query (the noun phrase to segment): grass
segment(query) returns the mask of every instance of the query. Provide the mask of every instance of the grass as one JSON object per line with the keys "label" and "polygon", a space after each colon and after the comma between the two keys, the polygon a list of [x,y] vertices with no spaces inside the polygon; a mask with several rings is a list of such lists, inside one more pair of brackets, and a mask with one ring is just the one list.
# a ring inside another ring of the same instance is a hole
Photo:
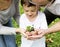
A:
{"label": "grass", "polygon": [[[48,47],[60,47],[60,32],[55,32],[57,33],[47,34],[46,36],[46,40],[49,39],[47,40],[52,39],[50,41],[46,41]],[[19,47],[21,43],[21,36],[22,35],[18,34],[16,36],[16,42]],[[53,25],[59,21],[60,19],[60,18],[58,18],[54,20],[49,26],[49,27]],[[18,26],[14,20],[13,21],[13,25],[14,27],[18,27]],[[23,10],[21,6],[19,7],[20,9],[20,14],[24,13],[23,12]],[[52,42],[51,43],[51,41],[52,41]]]}
{"label": "grass", "polygon": [[[60,37],[60,32],[55,32],[57,33],[54,33],[46,35],[46,39],[50,39],[51,38],[53,42],[46,42],[48,47],[60,47],[60,39],[59,35]],[[59,21],[60,21],[60,18],[56,18],[49,26],[49,27],[53,25]]]}

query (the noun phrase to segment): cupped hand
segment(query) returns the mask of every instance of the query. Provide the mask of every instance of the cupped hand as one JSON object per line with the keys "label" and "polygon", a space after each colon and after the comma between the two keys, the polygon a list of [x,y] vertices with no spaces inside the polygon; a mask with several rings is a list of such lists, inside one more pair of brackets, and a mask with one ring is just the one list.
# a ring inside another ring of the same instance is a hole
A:
{"label": "cupped hand", "polygon": [[38,30],[34,30],[38,32],[37,34],[29,36],[28,39],[31,40],[39,39],[43,37],[46,33],[47,32],[43,29],[36,29]]}

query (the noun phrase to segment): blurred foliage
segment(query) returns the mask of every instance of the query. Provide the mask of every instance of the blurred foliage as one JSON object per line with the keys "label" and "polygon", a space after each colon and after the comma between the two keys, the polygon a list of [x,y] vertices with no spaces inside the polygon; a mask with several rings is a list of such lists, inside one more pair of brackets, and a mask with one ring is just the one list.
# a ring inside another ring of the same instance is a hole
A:
{"label": "blurred foliage", "polygon": [[[16,34],[16,43],[18,47],[21,43],[21,35],[20,34]],[[12,22],[14,27],[16,28],[20,27],[18,25],[12,17],[13,21],[14,22]]]}
{"label": "blurred foliage", "polygon": [[[46,40],[49,39],[50,39],[54,42],[48,41],[46,42],[48,47],[60,47],[60,39],[59,35],[60,37],[60,32],[56,32],[56,33],[47,34],[46,36]],[[60,22],[60,18],[57,18],[53,21],[52,22],[49,26],[50,27],[57,23],[59,20]]]}

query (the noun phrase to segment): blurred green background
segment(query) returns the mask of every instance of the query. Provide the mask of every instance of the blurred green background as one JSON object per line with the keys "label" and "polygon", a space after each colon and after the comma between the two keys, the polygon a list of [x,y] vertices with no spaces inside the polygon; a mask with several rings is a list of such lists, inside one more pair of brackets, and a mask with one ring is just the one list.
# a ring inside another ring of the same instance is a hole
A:
{"label": "blurred green background", "polygon": [[[60,32],[55,32],[57,33],[47,34],[46,37],[46,42],[48,47],[60,47]],[[22,35],[18,34],[16,36],[16,43],[18,46],[19,47],[20,47],[21,41],[21,36]],[[49,27],[53,25],[59,21],[60,21],[60,18],[57,18],[53,21],[52,22],[49,26]],[[23,12],[23,10],[21,5],[19,3],[19,10],[20,8],[19,12],[20,10],[20,16]],[[12,24],[13,22],[13,26],[17,28],[18,26],[16,22],[15,22],[13,18]],[[43,8],[41,8],[41,11],[43,11]]]}

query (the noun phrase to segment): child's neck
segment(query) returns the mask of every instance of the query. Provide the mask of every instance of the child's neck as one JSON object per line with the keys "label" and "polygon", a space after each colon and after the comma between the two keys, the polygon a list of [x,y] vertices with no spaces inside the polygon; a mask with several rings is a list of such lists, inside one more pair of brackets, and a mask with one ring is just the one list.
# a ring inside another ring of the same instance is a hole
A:
{"label": "child's neck", "polygon": [[35,21],[38,15],[34,16],[27,16],[28,20],[31,22]]}

